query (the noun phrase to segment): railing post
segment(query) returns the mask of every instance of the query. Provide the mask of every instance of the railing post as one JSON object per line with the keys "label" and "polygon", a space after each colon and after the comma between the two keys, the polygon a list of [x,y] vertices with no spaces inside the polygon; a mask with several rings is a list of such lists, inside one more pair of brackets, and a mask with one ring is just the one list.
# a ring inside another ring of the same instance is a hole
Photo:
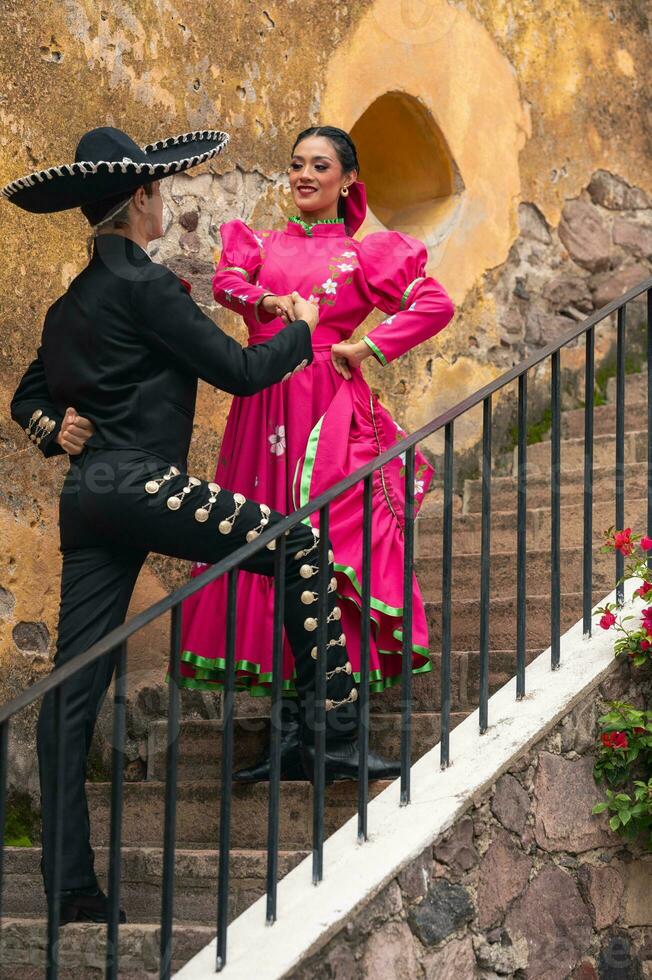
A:
{"label": "railing post", "polygon": [[551,437],[551,519],[550,533],[551,537],[551,591],[550,604],[551,614],[550,619],[551,641],[551,666],[553,670],[558,668],[560,663],[560,597],[561,593],[560,582],[560,414],[561,403],[560,382],[560,353],[557,349],[552,355],[551,396],[551,412],[552,416]]}
{"label": "railing post", "polygon": [[516,658],[516,696],[519,700],[523,698],[525,693],[527,591],[527,373],[522,373],[518,380],[518,439],[517,462],[517,622],[516,639],[517,643]]}
{"label": "railing post", "polygon": [[360,651],[359,710],[358,742],[360,763],[358,777],[358,842],[367,841],[368,771],[369,718],[370,627],[371,623],[371,580],[372,508],[373,476],[365,477],[363,488],[363,540],[362,563],[361,626]]}
{"label": "railing post", "polygon": [[491,520],[491,455],[492,433],[492,410],[491,395],[483,400],[482,473],[482,513],[481,538],[480,626],[479,728],[481,735],[488,729],[489,660],[490,596],[490,542]]}
{"label": "railing post", "polygon": [[[647,386],[647,528],[646,532],[647,536],[652,536],[652,287],[647,292]],[[652,570],[652,551],[647,552],[647,567]]]}
{"label": "railing post", "polygon": [[235,695],[235,654],[237,586],[238,568],[229,571],[228,576],[226,639],[226,658],[223,697],[222,779],[220,809],[217,930],[216,972],[220,972],[226,964],[227,954],[227,936],[229,905],[230,834],[231,820],[233,756],[233,738]]}
{"label": "railing post", "polygon": [[325,807],[325,764],[326,730],[325,712],[328,629],[328,603],[329,565],[328,559],[329,543],[329,506],[325,505],[320,511],[319,543],[318,547],[319,561],[317,614],[318,622],[316,634],[317,650],[314,713],[315,730],[314,734],[313,803],[313,827],[312,878],[313,884],[318,884],[323,878],[324,813]]}
{"label": "railing post", "polygon": [[270,780],[268,822],[268,852],[266,889],[267,893],[266,918],[268,924],[274,924],[277,916],[277,898],[280,803],[281,748],[282,727],[281,723],[283,655],[285,599],[286,537],[283,533],[276,541],[274,572],[274,604],[271,709],[270,734]]}
{"label": "railing post", "polygon": [[108,910],[107,933],[106,980],[118,980],[119,949],[120,876],[121,868],[124,757],[124,745],[126,726],[126,667],[127,645],[125,640],[116,650],[112,761],[110,847],[108,881]]}
{"label": "railing post", "polygon": [[48,905],[48,924],[46,962],[46,980],[57,980],[59,963],[58,959],[60,916],[61,881],[62,871],[64,757],[64,741],[63,734],[66,724],[66,692],[65,683],[56,688],[53,693],[54,701],[54,738],[57,746],[56,765],[57,772],[54,821],[52,826],[51,849],[53,856],[53,870]]}
{"label": "railing post", "polygon": [[4,857],[6,821],[6,811],[8,768],[8,751],[9,721],[5,721],[0,726],[0,942],[2,933],[2,904],[4,892]]}
{"label": "railing post", "polygon": [[452,512],[453,482],[454,422],[449,422],[445,428],[444,481],[442,568],[442,623],[440,679],[441,732],[440,745],[440,764],[443,770],[450,764],[450,748],[451,678],[451,603],[452,581]]}
{"label": "railing post", "polygon": [[[617,326],[616,405],[616,438],[615,483],[615,522],[617,530],[622,530],[625,522],[624,507],[624,451],[625,429],[625,346],[626,308],[623,304],[618,310],[617,317]],[[620,580],[624,573],[624,556],[620,550],[615,550],[616,602],[621,605],[624,600],[624,585]]]}
{"label": "railing post", "polygon": [[413,629],[413,587],[414,565],[414,501],[415,479],[415,447],[411,446],[406,453],[405,481],[404,548],[402,659],[402,693],[400,802],[402,806],[410,804],[410,780],[412,729],[412,651]]}
{"label": "railing post", "polygon": [[169,980],[172,968],[173,948],[172,926],[173,922],[177,785],[180,701],[179,688],[181,644],[182,605],[178,604],[171,609],[167,736],[163,866],[160,942],[160,980]]}
{"label": "railing post", "polygon": [[594,328],[590,328],[586,334],[585,363],[585,404],[584,427],[584,478],[583,501],[583,634],[590,637],[592,624],[591,620],[593,580],[592,572],[593,542],[593,480],[594,392],[595,383],[594,372],[594,343],[595,337]]}

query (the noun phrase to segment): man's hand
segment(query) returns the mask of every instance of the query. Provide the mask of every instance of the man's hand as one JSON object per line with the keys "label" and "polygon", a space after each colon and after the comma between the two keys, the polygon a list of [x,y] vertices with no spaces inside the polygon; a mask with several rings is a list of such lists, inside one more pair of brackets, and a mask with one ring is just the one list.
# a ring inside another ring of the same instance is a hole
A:
{"label": "man's hand", "polygon": [[358,369],[362,363],[372,352],[369,346],[362,341],[355,343],[341,343],[333,345],[331,349],[331,354],[332,362],[337,372],[348,381],[352,378],[352,369]]}
{"label": "man's hand", "polygon": [[292,319],[305,321],[308,325],[312,334],[317,326],[319,318],[319,310],[318,306],[304,299],[299,293],[295,291],[291,295],[291,299],[293,303],[293,315]]}
{"label": "man's hand", "polygon": [[273,294],[269,294],[262,299],[260,304],[263,310],[280,318],[282,318],[286,324],[295,319],[292,297],[289,295],[278,296]]}
{"label": "man's hand", "polygon": [[69,407],[66,411],[60,430],[55,440],[69,455],[78,455],[83,449],[88,439],[94,434],[95,430],[91,421],[78,415],[74,408]]}

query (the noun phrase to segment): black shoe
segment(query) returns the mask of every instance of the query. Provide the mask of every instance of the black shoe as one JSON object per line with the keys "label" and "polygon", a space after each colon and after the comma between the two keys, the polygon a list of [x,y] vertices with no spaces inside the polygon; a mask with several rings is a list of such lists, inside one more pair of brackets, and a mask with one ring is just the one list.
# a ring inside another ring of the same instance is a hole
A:
{"label": "black shoe", "polygon": [[[95,894],[89,894],[87,890],[63,892],[61,896],[60,917],[61,926],[74,922],[83,922],[106,923],[108,919],[108,901],[106,895],[98,888]],[[123,924],[127,922],[125,912],[120,908],[119,915],[119,922]]]}
{"label": "black shoe", "polygon": [[[325,776],[327,784],[336,780],[353,779],[358,779],[360,763],[359,749],[357,739],[350,740],[334,740],[326,745],[325,760]],[[368,772],[369,780],[375,780],[379,779],[392,780],[400,776],[400,762],[393,762],[389,761],[370,749],[368,753]],[[309,775],[311,782],[314,766],[314,745],[301,745],[301,751],[304,769]]]}
{"label": "black shoe", "polygon": [[[302,762],[299,744],[299,729],[297,724],[290,730],[282,734],[281,745],[281,780],[306,780],[306,774]],[[271,765],[270,758],[270,750],[269,745],[266,752],[260,761],[252,767],[239,770],[233,774],[233,782],[242,784],[263,781],[269,781]]]}

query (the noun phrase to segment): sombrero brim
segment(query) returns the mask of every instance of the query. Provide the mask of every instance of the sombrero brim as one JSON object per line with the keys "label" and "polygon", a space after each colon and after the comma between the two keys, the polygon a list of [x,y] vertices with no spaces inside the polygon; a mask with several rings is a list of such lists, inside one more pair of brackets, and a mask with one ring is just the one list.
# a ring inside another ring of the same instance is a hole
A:
{"label": "sombrero brim", "polygon": [[148,160],[137,162],[129,160],[117,161],[77,162],[47,168],[14,180],[0,190],[0,194],[13,204],[31,213],[50,213],[82,206],[122,193],[127,194],[143,184],[185,171],[218,155],[228,143],[229,135],[218,130],[194,131],[141,147]]}

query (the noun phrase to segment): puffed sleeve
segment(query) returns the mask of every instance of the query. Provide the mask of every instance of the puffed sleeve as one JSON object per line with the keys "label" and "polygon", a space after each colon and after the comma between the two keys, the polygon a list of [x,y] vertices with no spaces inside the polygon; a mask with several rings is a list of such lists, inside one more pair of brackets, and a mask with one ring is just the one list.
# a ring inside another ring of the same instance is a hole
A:
{"label": "puffed sleeve", "polygon": [[260,301],[271,292],[256,284],[256,278],[262,262],[261,241],[252,229],[241,220],[233,220],[220,225],[222,250],[219,262],[213,278],[213,294],[219,304],[235,312],[242,314],[248,309],[253,311],[259,322],[269,322],[276,317],[260,310]]}
{"label": "puffed sleeve", "polygon": [[443,287],[433,278],[426,274],[427,250],[423,244],[411,236],[398,232],[377,232],[366,236],[359,248],[359,259],[371,301],[389,317],[372,330],[364,339],[382,365],[386,365],[409,350],[434,336],[448,324],[454,313],[453,303]]}
{"label": "puffed sleeve", "polygon": [[53,404],[47,383],[40,347],[37,355],[25,373],[12,399],[10,411],[12,417],[23,429],[27,436],[41,451],[47,457],[64,453],[63,448],[55,441],[61,426],[63,417]]}

